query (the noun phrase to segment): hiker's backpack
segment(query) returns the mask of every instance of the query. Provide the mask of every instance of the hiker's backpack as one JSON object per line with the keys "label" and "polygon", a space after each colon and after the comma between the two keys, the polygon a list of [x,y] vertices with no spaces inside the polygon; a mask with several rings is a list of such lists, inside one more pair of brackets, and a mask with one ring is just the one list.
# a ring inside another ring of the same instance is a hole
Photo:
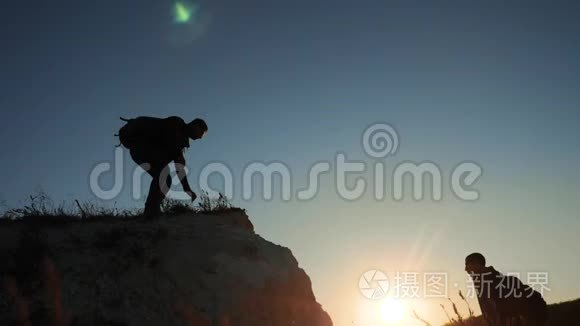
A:
{"label": "hiker's backpack", "polygon": [[140,121],[141,118],[132,119],[128,119],[121,117],[119,118],[126,123],[124,126],[120,128],[119,132],[114,136],[118,136],[120,144],[116,146],[118,147],[122,145],[128,149],[134,148],[143,143],[146,136],[142,127],[142,123]]}
{"label": "hiker's backpack", "polygon": [[189,138],[187,132],[187,125],[180,117],[171,117],[163,119],[151,117],[139,117],[131,119],[120,118],[125,124],[119,131],[117,135],[119,138],[120,144],[116,146],[122,145],[128,149],[132,149],[142,146],[157,146],[165,149],[169,151],[178,153],[189,146]]}

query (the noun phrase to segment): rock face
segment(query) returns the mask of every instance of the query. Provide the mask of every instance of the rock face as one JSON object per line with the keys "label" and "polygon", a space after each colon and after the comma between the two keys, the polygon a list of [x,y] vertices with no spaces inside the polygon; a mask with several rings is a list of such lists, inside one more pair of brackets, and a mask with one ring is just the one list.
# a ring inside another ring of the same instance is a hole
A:
{"label": "rock face", "polygon": [[314,298],[309,278],[298,265],[290,250],[267,241],[254,233],[253,227],[244,211],[235,209],[217,214],[185,214],[165,217],[151,221],[136,219],[114,219],[85,222],[40,223],[20,222],[1,223],[0,228],[0,272],[3,276],[3,283],[0,289],[0,325],[133,325],[137,326],[184,325],[274,325],[329,326],[333,323]]}

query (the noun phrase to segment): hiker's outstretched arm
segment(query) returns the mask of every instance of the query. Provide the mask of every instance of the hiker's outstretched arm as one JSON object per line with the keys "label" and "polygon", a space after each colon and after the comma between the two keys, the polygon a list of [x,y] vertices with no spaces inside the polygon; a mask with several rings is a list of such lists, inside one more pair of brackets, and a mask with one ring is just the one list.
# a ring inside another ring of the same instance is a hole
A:
{"label": "hiker's outstretched arm", "polygon": [[185,192],[192,192],[192,191],[188,182],[185,169],[186,163],[183,154],[179,154],[179,156],[174,160],[177,174],[180,181]]}

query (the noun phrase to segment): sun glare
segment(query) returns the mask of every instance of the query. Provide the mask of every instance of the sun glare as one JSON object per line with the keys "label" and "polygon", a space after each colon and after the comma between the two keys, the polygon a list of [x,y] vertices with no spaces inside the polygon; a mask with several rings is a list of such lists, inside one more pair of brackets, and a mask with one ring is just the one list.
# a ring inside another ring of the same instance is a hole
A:
{"label": "sun glare", "polygon": [[179,2],[175,2],[173,10],[174,10],[174,21],[177,23],[182,23],[182,24],[190,22],[190,21],[193,17],[194,16],[196,11],[196,7],[193,5],[183,1],[177,1]]}
{"label": "sun glare", "polygon": [[401,322],[404,318],[406,314],[407,310],[406,305],[401,301],[396,299],[388,298],[381,304],[380,312],[381,314],[381,319],[385,322],[393,324]]}

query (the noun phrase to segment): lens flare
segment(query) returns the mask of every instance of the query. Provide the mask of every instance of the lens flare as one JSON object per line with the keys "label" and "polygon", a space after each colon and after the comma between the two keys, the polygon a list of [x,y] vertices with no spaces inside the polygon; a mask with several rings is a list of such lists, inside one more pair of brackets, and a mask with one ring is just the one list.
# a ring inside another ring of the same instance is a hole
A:
{"label": "lens flare", "polygon": [[197,7],[195,4],[191,4],[181,1],[177,1],[179,2],[175,2],[173,10],[174,20],[176,23],[183,24],[189,23],[195,16],[197,11]]}
{"label": "lens flare", "polygon": [[207,4],[205,6],[203,0],[172,0],[168,12],[169,17],[167,27],[167,41],[175,46],[186,46],[199,39],[207,33],[212,17]]}

